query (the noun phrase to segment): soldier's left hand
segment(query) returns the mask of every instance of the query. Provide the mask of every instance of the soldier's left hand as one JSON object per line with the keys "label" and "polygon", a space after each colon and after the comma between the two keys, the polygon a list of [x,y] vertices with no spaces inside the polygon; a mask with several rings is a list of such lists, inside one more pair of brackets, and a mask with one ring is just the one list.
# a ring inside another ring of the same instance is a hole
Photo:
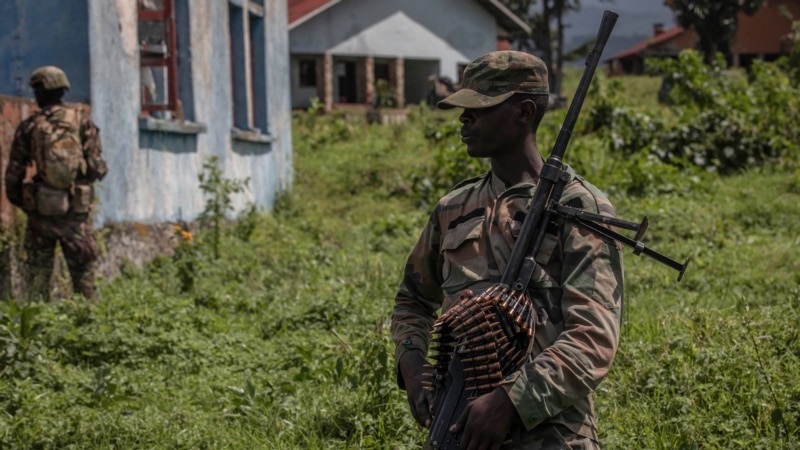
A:
{"label": "soldier's left hand", "polygon": [[460,442],[461,448],[468,450],[496,450],[500,449],[509,432],[516,416],[516,411],[510,399],[503,389],[497,388],[493,392],[480,396],[469,402],[467,406],[457,422],[450,427],[450,432],[455,433],[463,430],[463,434]]}

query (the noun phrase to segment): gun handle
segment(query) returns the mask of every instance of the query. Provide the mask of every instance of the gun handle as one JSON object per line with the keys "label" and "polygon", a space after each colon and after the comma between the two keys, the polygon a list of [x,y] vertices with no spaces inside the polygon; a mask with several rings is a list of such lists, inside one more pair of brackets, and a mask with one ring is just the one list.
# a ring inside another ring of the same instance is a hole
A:
{"label": "gun handle", "polygon": [[450,426],[460,417],[467,405],[467,395],[465,390],[464,367],[457,352],[453,357],[448,368],[447,378],[441,391],[436,393],[434,417],[430,432],[428,445],[432,448],[438,450],[445,450],[456,449],[460,447],[461,433],[455,434],[449,431]]}

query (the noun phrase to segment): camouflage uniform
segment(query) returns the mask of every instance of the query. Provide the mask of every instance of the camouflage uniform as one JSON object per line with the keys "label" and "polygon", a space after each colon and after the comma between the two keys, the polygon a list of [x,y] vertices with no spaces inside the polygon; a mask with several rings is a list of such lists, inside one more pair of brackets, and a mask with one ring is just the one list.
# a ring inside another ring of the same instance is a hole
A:
{"label": "camouflage uniform", "polygon": [[[517,447],[528,449],[574,448],[597,448],[598,435],[595,421],[592,393],[609,370],[617,349],[623,293],[622,255],[620,245],[564,219],[554,219],[536,258],[539,265],[532,276],[528,291],[539,312],[534,335],[534,347],[527,363],[502,383],[523,424],[511,430]],[[461,183],[439,201],[407,261],[403,279],[396,297],[392,320],[392,334],[396,347],[396,363],[406,351],[417,350],[427,354],[432,326],[439,310],[446,311],[463,295],[477,294],[500,281],[536,187],[525,183],[508,186],[490,173]],[[565,165],[570,177],[560,203],[612,217],[616,214],[605,195]],[[547,311],[548,304],[561,308]],[[405,384],[398,370],[400,386]]]}
{"label": "camouflage uniform", "polygon": [[[17,127],[5,176],[6,191],[9,201],[27,213],[27,227],[24,244],[26,250],[29,274],[29,292],[32,298],[49,299],[49,284],[53,269],[55,246],[60,243],[70,274],[74,290],[89,298],[94,296],[94,264],[98,255],[97,247],[93,234],[91,212],[75,213],[71,208],[64,216],[43,216],[25,199],[24,184],[26,169],[32,161],[31,136],[37,116],[45,115],[50,121],[64,116],[68,106],[52,105],[34,113]],[[89,185],[105,176],[107,169],[106,164],[101,155],[102,147],[98,130],[87,113],[80,111],[80,135],[86,166],[86,173],[79,173],[75,183]],[[33,179],[35,188],[43,182],[37,174]]]}

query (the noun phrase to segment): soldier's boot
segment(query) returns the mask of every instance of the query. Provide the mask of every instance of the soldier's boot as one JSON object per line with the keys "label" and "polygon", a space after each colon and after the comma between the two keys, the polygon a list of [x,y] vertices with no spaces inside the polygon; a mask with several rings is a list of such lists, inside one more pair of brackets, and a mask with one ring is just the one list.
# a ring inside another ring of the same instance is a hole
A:
{"label": "soldier's boot", "polygon": [[73,286],[73,290],[75,293],[79,293],[88,299],[93,299],[95,294],[95,266],[94,261],[77,263],[79,262],[67,262]]}
{"label": "soldier's boot", "polygon": [[54,254],[54,249],[41,248],[39,249],[30,249],[29,247],[27,256],[28,262],[29,281],[28,286],[28,301],[50,301],[51,279],[53,270]]}

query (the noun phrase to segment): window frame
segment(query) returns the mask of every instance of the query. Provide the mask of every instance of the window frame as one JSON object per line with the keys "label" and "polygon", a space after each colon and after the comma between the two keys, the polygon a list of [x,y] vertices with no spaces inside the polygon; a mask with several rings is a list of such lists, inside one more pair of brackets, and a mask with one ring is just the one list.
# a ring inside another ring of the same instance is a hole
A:
{"label": "window frame", "polygon": [[269,122],[267,103],[268,90],[266,80],[266,47],[265,36],[266,28],[264,4],[251,0],[229,0],[229,24],[231,85],[233,128],[245,132],[267,133]]}
{"label": "window frame", "polygon": [[302,88],[317,87],[317,63],[316,59],[306,57],[298,59],[298,85]]}
{"label": "window frame", "polygon": [[174,0],[163,0],[162,9],[158,10],[141,9],[142,2],[137,4],[138,21],[164,22],[164,37],[165,51],[162,55],[154,54],[146,54],[146,50],[140,42],[140,68],[164,67],[167,72],[166,103],[146,103],[142,94],[141,112],[147,114],[157,111],[170,111],[180,115],[179,109],[177,31],[175,20],[175,11]]}

